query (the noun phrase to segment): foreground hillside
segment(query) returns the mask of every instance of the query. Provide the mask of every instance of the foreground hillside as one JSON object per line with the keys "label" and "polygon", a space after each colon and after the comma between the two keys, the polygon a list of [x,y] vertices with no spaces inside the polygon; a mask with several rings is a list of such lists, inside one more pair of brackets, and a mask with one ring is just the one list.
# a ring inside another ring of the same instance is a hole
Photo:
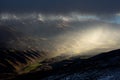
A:
{"label": "foreground hillside", "polygon": [[30,71],[40,65],[42,64],[38,64],[39,62],[43,60],[43,56],[45,59],[45,53],[41,51],[33,50],[35,49],[26,50],[22,51],[14,49],[0,48],[0,80],[11,79],[11,78],[16,76],[17,75],[30,72]]}
{"label": "foreground hillside", "polygon": [[[16,80],[120,80],[120,75],[119,77],[120,71],[120,50],[114,50],[114,51],[103,53],[96,56],[92,57],[88,59],[80,59],[78,56],[77,58],[73,57],[65,60],[60,61],[58,57],[47,60],[40,63],[41,64],[43,64],[32,71],[26,74],[21,74],[23,75],[15,76],[17,77],[13,79]],[[55,61],[58,60],[57,62]]]}

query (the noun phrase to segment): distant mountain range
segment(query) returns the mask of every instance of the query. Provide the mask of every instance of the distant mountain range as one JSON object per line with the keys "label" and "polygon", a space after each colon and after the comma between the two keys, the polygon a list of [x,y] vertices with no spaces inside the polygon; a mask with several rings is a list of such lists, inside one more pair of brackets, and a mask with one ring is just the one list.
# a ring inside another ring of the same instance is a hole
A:
{"label": "distant mountain range", "polygon": [[4,48],[3,47],[5,48],[9,46],[7,45],[11,44],[9,42],[13,40],[17,41],[21,36],[23,34],[19,32],[15,27],[8,25],[0,25],[0,48]]}

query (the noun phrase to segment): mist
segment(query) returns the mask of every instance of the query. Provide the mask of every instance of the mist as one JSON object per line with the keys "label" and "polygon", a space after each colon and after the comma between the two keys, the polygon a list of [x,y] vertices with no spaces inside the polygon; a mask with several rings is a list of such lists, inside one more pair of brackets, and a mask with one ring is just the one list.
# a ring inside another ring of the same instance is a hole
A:
{"label": "mist", "polygon": [[[74,12],[67,14],[45,14],[33,12],[34,13],[2,13],[0,14],[0,28],[2,29],[4,27],[1,27],[2,26],[6,27],[7,28],[11,28],[10,30],[12,29],[13,34],[17,34],[15,36],[15,38],[10,38],[8,42],[7,40],[7,47],[12,48],[14,48],[22,50],[32,48],[42,51],[48,52],[53,56],[57,56],[62,54],[75,56],[78,55],[95,55],[100,52],[110,51],[111,50],[120,48],[119,43],[120,45],[120,34],[119,36],[120,28],[120,15],[118,14],[113,15],[110,17],[104,17],[104,15],[84,14]],[[2,43],[6,43],[5,41],[9,38],[5,36],[4,40],[0,40]],[[2,36],[6,35],[4,34],[0,35]],[[94,54],[91,52],[95,52],[95,54]],[[9,35],[12,36],[14,35]]]}

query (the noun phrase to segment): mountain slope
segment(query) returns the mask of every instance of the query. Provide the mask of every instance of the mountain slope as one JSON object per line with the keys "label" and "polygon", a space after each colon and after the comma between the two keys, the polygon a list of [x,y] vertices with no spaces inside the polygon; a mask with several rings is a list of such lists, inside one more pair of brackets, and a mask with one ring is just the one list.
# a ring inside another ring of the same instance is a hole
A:
{"label": "mountain slope", "polygon": [[119,75],[120,71],[120,50],[115,50],[113,51],[112,51],[100,54],[96,56],[92,57],[88,59],[80,59],[79,57],[75,58],[71,58],[71,59],[64,60],[57,62],[49,63],[49,60],[48,62],[44,62],[41,64],[44,64],[33,71],[27,74],[24,74],[19,76],[14,79],[17,80],[42,80],[40,79],[45,80],[118,80],[120,79]]}

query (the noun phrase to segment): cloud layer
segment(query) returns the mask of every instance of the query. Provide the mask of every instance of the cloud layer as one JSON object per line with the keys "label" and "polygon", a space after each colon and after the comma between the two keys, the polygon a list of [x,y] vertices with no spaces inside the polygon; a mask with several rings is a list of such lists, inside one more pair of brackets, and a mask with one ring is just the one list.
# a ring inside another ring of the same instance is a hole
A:
{"label": "cloud layer", "polygon": [[[37,48],[35,49],[46,51],[51,53],[55,53],[57,55],[70,53],[68,54],[79,54],[84,55],[83,53],[92,51],[96,51],[97,52],[98,50],[103,51],[120,48],[119,43],[120,45],[120,34],[119,36],[120,28],[120,21],[119,14],[115,14],[117,15],[113,17],[108,19],[109,18],[104,18],[100,16],[92,15],[88,14],[72,13],[68,15],[58,14],[52,14],[32,13],[25,13],[27,14],[21,13],[17,14],[7,13],[2,13],[0,16],[0,25],[3,25],[11,28],[15,28],[16,32],[12,34],[16,34],[17,31],[20,35],[20,37],[17,37],[17,40],[11,39],[10,38],[7,42],[9,47],[14,47],[20,49]],[[5,33],[0,36],[3,36],[7,33]],[[4,38],[7,40],[8,40],[8,37]],[[6,28],[3,29],[6,31]]]}
{"label": "cloud layer", "polygon": [[[119,43],[120,45],[120,34],[119,36],[120,28],[120,0],[0,0],[0,27],[1,29],[1,25],[8,26],[15,29],[20,35],[20,37],[15,40],[11,39],[6,42],[10,44],[8,45],[11,47],[23,48],[24,49],[33,47],[38,49],[41,50],[45,50],[49,52],[54,53],[58,55],[64,53],[62,54],[72,53],[76,54],[78,53],[82,54],[85,52],[96,51],[97,53],[97,50],[103,51],[108,50],[120,48]],[[8,40],[8,37],[6,38],[7,37],[4,38]],[[7,30],[4,27],[5,31]],[[5,34],[1,35],[0,36],[5,36],[3,35]],[[105,50],[100,50],[103,49]]]}

